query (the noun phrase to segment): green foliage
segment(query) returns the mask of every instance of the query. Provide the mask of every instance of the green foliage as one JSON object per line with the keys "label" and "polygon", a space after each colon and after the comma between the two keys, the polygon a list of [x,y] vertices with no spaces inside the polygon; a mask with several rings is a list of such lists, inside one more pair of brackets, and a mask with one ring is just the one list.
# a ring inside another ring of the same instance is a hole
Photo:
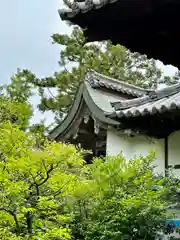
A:
{"label": "green foliage", "polygon": [[165,185],[166,179],[161,176],[155,177],[154,174],[154,169],[152,166],[154,155],[152,154],[147,157],[141,157],[138,159],[133,159],[128,162],[121,154],[115,157],[107,157],[104,159],[95,159],[94,163],[89,167],[86,168],[85,173],[88,177],[85,182],[84,180],[76,191],[76,197],[73,210],[74,212],[74,219],[72,227],[72,232],[75,239],[95,240],[100,239],[104,240],[135,239],[150,239],[154,240],[157,233],[162,227],[162,220],[166,220],[167,208],[168,206],[165,200],[168,194],[168,185]]}
{"label": "green foliage", "polygon": [[[63,48],[60,54],[60,71],[53,76],[42,79],[38,79],[35,75],[28,70],[19,71],[12,77],[10,85],[1,86],[0,106],[0,239],[9,240],[27,240],[70,239],[87,240],[154,239],[158,231],[162,228],[161,221],[166,218],[167,206],[166,201],[173,203],[176,201],[176,191],[180,182],[172,178],[166,179],[162,176],[154,177],[152,163],[155,156],[142,157],[126,162],[125,158],[121,155],[114,157],[109,156],[103,159],[95,159],[92,165],[83,167],[83,151],[78,150],[73,146],[60,143],[50,142],[46,139],[44,122],[30,126],[29,122],[32,115],[32,107],[28,100],[33,95],[34,86],[38,88],[41,97],[40,110],[45,111],[50,110],[54,112],[59,121],[65,115],[71,105],[78,86],[84,79],[85,74],[89,69],[93,69],[103,74],[140,86],[148,88],[156,88],[159,80],[162,76],[161,70],[157,68],[155,61],[137,53],[132,53],[120,45],[114,46],[109,42],[98,44],[88,44],[84,45],[85,41],[82,31],[78,28],[74,28],[71,36],[54,34],[52,40]],[[169,83],[176,82],[179,77],[179,72],[172,78],[166,77],[164,82]],[[57,89],[57,96],[52,95],[51,88]],[[45,94],[48,88],[50,97]]]}
{"label": "green foliage", "polygon": [[34,95],[34,89],[33,85],[26,80],[26,78],[31,79],[35,77],[34,75],[29,72],[25,71],[26,77],[24,77],[24,72],[23,72],[18,69],[17,73],[16,74],[12,76],[11,81],[10,83],[5,85],[1,85],[0,90],[0,122],[6,122],[10,121],[12,124],[17,125],[23,130],[25,131],[29,130],[33,133],[44,139],[45,138],[46,128],[43,122],[42,122],[35,124],[31,124],[30,121],[33,114],[33,110],[32,105],[30,102],[30,98]]}
{"label": "green foliage", "polygon": [[[128,162],[121,154],[115,157],[108,156],[103,159],[96,158],[91,165],[83,165],[83,156],[84,152],[71,145],[66,145],[62,143],[50,142],[44,139],[43,144],[37,145],[37,135],[40,131],[35,129],[25,133],[18,126],[7,122],[0,124],[0,228],[0,238],[6,240],[21,240],[38,239],[46,240],[69,239],[90,240],[103,239],[101,240],[132,239],[154,239],[156,234],[162,227],[162,220],[166,219],[166,215],[168,206],[166,202],[177,189],[179,185],[173,178],[167,183],[167,179],[161,176],[155,176],[153,166],[154,155],[152,154],[147,157],[142,156],[137,159],[133,159]],[[172,199],[175,201],[175,194]]]}
{"label": "green foliage", "polygon": [[[26,78],[24,78],[24,73],[23,75],[19,68],[16,74],[11,77],[11,81],[10,84],[6,85],[4,85],[4,88],[6,92],[6,94],[12,101],[19,102],[24,102],[22,103],[28,102],[29,98],[33,95],[33,85],[26,81]],[[30,73],[29,75],[26,76],[30,79],[31,77]]]}
{"label": "green foliage", "polygon": [[[53,42],[61,46],[60,59],[59,63],[60,71],[55,73],[54,76],[40,79],[27,70],[22,71],[22,73],[28,82],[32,83],[39,88],[39,92],[41,97],[41,102],[39,106],[40,110],[45,111],[52,110],[56,115],[56,117],[59,121],[66,113],[71,105],[78,86],[84,79],[84,75],[89,69],[93,69],[98,72],[117,79],[136,85],[147,88],[156,88],[158,83],[162,76],[162,72],[157,66],[155,60],[151,59],[149,60],[145,55],[141,55],[138,53],[132,53],[124,47],[120,45],[113,46],[110,42],[105,42],[93,44],[85,44],[85,39],[82,31],[78,27],[74,27],[71,35],[59,34],[55,34],[52,36]],[[167,77],[162,80],[169,83],[177,82],[178,74],[177,73],[175,78]],[[56,90],[57,94],[53,94],[52,88]],[[48,95],[46,90],[50,91]]]}
{"label": "green foliage", "polygon": [[9,121],[14,124],[17,125],[23,129],[25,129],[29,126],[29,122],[31,115],[32,117],[32,112],[31,105],[28,104],[24,102],[21,102],[13,101],[9,98],[5,96],[0,96],[0,120],[1,124],[3,122]]}
{"label": "green foliage", "polygon": [[47,133],[49,129],[48,130],[48,126],[47,128],[42,120],[40,123],[33,124],[33,125],[29,127],[29,131],[36,137],[36,147],[40,147],[45,144],[46,141],[48,137],[48,134]]}
{"label": "green foliage", "polygon": [[4,85],[1,86],[0,103],[0,123],[4,122],[9,121],[13,124],[15,124],[22,128],[20,129],[26,130],[29,126],[29,122],[32,115],[32,107],[30,103],[29,102],[29,98],[32,96],[33,92],[32,84],[28,83],[25,78],[24,79],[20,72],[19,69],[16,75],[12,76],[10,84]]}
{"label": "green foliage", "polygon": [[73,174],[78,172],[83,163],[81,151],[78,151],[74,146],[51,142],[53,143],[46,142],[41,149],[36,148],[36,138],[30,133],[23,133],[18,127],[8,123],[2,123],[0,126],[0,175],[0,229],[1,239],[9,240],[31,239],[70,239],[70,234],[68,226],[71,220],[71,214],[68,210],[65,203],[68,196],[72,195],[78,182],[78,175]]}

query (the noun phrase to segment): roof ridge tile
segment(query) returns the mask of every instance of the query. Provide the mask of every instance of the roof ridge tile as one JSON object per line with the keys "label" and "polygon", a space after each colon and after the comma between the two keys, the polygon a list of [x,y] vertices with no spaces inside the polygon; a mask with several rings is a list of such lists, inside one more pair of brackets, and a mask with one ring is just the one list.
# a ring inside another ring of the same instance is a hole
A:
{"label": "roof ridge tile", "polygon": [[104,75],[93,70],[89,70],[86,74],[85,77],[85,81],[89,82],[91,86],[95,88],[102,87],[102,86],[112,90],[120,92],[124,92],[124,93],[139,97],[146,95],[150,92],[153,90],[151,90],[142,88],[122,81],[123,80],[118,80],[114,78],[107,76]]}

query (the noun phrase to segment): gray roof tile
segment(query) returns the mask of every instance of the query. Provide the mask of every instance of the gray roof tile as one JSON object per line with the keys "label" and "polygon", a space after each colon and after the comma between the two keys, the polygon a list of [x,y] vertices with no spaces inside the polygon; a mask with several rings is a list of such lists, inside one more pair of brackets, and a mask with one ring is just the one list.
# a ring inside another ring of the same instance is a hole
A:
{"label": "gray roof tile", "polygon": [[[113,120],[114,113],[120,118],[128,118],[140,116],[151,115],[174,109],[180,109],[180,84],[173,85],[162,90],[152,91],[143,89],[109,77],[107,77],[92,70],[86,74],[84,83],[80,87],[77,93],[75,100],[71,109],[64,121],[61,124],[51,131],[50,136],[51,138],[55,139],[69,131],[75,123],[77,119],[75,118],[82,118],[81,114],[85,113],[81,111],[82,106],[86,106],[89,110],[93,117],[93,118],[97,119],[106,125],[119,126],[120,122],[119,120]],[[132,95],[136,98],[133,99],[125,100],[120,92]],[[113,91],[107,91],[107,89],[111,89]]]}
{"label": "gray roof tile", "polygon": [[85,77],[85,81],[86,81],[90,84],[92,88],[99,88],[104,87],[108,89],[110,89],[116,92],[120,92],[124,94],[130,95],[135,97],[139,97],[144,96],[148,93],[153,92],[150,90],[146,90],[142,88],[132,85],[116,79],[109,77],[106,76],[96,72],[93,70],[89,71],[88,71]]}
{"label": "gray roof tile", "polygon": [[86,82],[86,88],[87,88],[90,95],[93,101],[99,108],[105,112],[105,114],[111,113],[113,112],[113,108],[111,104],[112,101],[119,101],[123,98],[121,97],[119,97],[116,93],[116,95],[112,93],[108,93],[99,89],[93,89],[88,82],[87,84]]}
{"label": "gray roof tile", "polygon": [[172,110],[179,109],[180,111],[180,84],[177,84],[166,88],[162,90],[158,90],[153,92],[148,95],[143,97],[130,100],[124,100],[120,102],[111,103],[116,112],[116,115],[120,118],[126,118],[142,116],[149,115],[153,115],[158,113],[167,112]]}
{"label": "gray roof tile", "polygon": [[78,14],[81,13],[85,13],[93,9],[98,9],[107,4],[113,3],[119,0],[88,0],[82,1],[74,0],[72,4],[71,5],[69,10],[59,10],[59,13],[62,20],[68,20],[74,17]]}

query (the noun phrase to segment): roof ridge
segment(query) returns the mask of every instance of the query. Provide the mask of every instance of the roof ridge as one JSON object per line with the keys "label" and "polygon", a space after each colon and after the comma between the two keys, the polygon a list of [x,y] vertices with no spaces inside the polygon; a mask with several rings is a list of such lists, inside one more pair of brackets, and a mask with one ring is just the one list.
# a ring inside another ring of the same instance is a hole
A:
{"label": "roof ridge", "polygon": [[[164,88],[160,89],[156,89],[154,92],[154,94],[155,94],[160,97],[161,96],[167,96],[171,95],[180,91],[180,81],[179,83],[173,84]],[[150,94],[151,96],[151,93]]]}
{"label": "roof ridge", "polygon": [[131,87],[135,89],[146,91],[149,91],[145,89],[134,85],[132,84],[127,83],[121,80],[118,80],[112,77],[107,76],[97,72],[93,70],[91,70],[95,73],[94,74],[103,78],[104,78],[104,80],[115,82],[115,83],[129,87]]}
{"label": "roof ridge", "polygon": [[171,96],[176,94],[176,93],[180,92],[180,83],[179,83],[168,86],[162,89],[159,89],[149,92],[147,95],[133,99],[124,100],[116,102],[111,102],[112,107],[116,110],[114,111],[121,110],[133,107],[140,106],[146,103],[150,102],[154,102],[159,100],[163,98],[167,98]]}
{"label": "roof ridge", "polygon": [[120,92],[124,92],[127,94],[129,94],[135,96],[142,96],[146,95],[150,92],[152,92],[152,90],[142,88],[128,83],[121,81],[123,80],[118,80],[114,78],[107,76],[97,72],[96,71],[91,69],[91,70],[88,71],[85,76],[85,81],[89,82],[91,86],[96,88],[101,87],[105,87],[112,90]]}

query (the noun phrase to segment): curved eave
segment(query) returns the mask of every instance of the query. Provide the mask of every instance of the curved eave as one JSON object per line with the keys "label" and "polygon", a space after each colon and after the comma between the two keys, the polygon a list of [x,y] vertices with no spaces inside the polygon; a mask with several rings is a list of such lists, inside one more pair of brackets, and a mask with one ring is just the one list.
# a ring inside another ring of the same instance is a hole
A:
{"label": "curved eave", "polygon": [[88,91],[88,87],[87,89],[86,84],[85,82],[85,89],[84,87],[83,97],[85,102],[91,113],[93,117],[108,125],[119,125],[119,122],[118,122],[107,117],[107,115],[110,113],[105,112],[95,104],[95,103],[91,97]]}
{"label": "curved eave", "polygon": [[78,93],[77,91],[76,97],[73,104],[71,109],[69,113],[68,113],[66,117],[61,124],[60,124],[53,129],[49,134],[49,138],[53,140],[54,140],[60,135],[64,132],[65,132],[68,127],[70,126],[78,111],[81,105],[83,93],[84,88],[84,84],[82,84],[79,88]]}
{"label": "curved eave", "polygon": [[83,102],[84,101],[90,111],[92,117],[107,125],[111,125],[116,126],[120,124],[116,121],[107,117],[106,118],[106,113],[95,104],[89,93],[85,83],[81,85],[78,91],[72,107],[70,111],[67,115],[63,122],[52,130],[49,134],[49,138],[53,140],[55,140],[61,136],[63,137],[70,129],[73,123],[75,118],[78,118],[78,114],[80,115]]}

